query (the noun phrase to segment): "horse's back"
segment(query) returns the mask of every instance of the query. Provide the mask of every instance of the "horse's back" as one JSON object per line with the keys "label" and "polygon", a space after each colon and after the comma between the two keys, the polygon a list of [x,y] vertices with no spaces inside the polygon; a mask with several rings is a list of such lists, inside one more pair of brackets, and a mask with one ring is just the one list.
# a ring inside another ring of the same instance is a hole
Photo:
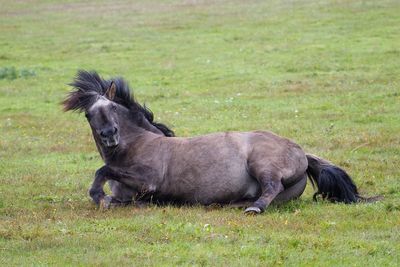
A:
{"label": "horse's back", "polygon": [[293,141],[269,131],[253,131],[249,132],[231,132],[212,134],[206,138],[209,139],[220,144],[221,147],[224,147],[231,151],[231,155],[237,153],[245,160],[247,173],[251,176],[255,176],[255,174],[250,172],[250,164],[255,163],[260,166],[259,169],[267,169],[279,172],[284,183],[288,182],[290,183],[292,179],[296,179],[305,173],[308,163],[305,153],[299,145]]}

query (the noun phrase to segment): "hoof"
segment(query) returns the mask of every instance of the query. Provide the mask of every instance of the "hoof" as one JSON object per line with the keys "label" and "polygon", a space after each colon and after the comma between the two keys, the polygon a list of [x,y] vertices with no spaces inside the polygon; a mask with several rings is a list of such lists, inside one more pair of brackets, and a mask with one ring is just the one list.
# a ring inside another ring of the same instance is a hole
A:
{"label": "hoof", "polygon": [[262,210],[260,208],[256,207],[249,207],[243,212],[247,215],[254,215],[261,214],[262,212]]}
{"label": "hoof", "polygon": [[110,196],[105,196],[104,198],[100,200],[100,209],[110,209],[112,205],[112,197]]}

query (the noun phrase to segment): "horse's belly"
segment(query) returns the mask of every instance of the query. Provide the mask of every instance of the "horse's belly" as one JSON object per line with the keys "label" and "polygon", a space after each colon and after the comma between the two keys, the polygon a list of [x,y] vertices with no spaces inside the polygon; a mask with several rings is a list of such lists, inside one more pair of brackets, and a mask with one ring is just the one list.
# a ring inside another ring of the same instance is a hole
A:
{"label": "horse's belly", "polygon": [[203,204],[218,203],[231,203],[248,199],[253,199],[257,197],[260,193],[260,187],[258,182],[253,178],[248,175],[244,175],[240,177],[231,177],[229,182],[225,181],[225,183],[217,183],[218,186],[211,187],[206,190],[201,190],[200,193],[202,195],[201,199]]}
{"label": "horse's belly", "polygon": [[260,185],[255,179],[251,179],[248,184],[247,183],[246,189],[243,195],[243,199],[253,199],[259,197],[261,193],[261,189]]}
{"label": "horse's belly", "polygon": [[193,193],[188,197],[192,203],[210,204],[213,203],[231,203],[247,199],[253,199],[260,194],[260,188],[259,184],[255,179],[251,177],[246,173],[241,173],[240,175],[236,174],[237,175],[225,176],[216,178],[212,183],[206,183],[198,186],[192,191]]}

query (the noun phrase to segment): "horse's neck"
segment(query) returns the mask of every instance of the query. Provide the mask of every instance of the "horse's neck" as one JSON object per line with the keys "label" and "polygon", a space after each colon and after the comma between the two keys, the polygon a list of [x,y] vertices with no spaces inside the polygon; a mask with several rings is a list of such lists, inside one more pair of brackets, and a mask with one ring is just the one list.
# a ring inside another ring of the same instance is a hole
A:
{"label": "horse's neck", "polygon": [[144,138],[149,137],[154,135],[158,135],[141,127],[135,126],[130,126],[123,126],[121,127],[120,138],[120,143],[123,147],[130,146],[134,143],[139,142]]}
{"label": "horse's neck", "polygon": [[156,134],[163,135],[164,135],[162,131],[161,131],[147,120],[148,119],[143,118],[142,122],[141,123],[141,127],[146,130]]}

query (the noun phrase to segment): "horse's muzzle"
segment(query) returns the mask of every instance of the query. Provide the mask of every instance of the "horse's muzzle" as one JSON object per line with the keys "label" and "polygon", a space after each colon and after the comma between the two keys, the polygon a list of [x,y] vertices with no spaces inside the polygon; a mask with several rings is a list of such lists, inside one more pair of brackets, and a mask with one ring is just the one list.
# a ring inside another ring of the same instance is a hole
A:
{"label": "horse's muzzle", "polygon": [[114,147],[118,145],[119,143],[119,134],[114,134],[114,135],[106,137],[102,137],[101,140],[103,144],[107,147]]}
{"label": "horse's muzzle", "polygon": [[118,145],[119,143],[119,136],[118,129],[115,127],[110,127],[101,131],[100,134],[101,140],[103,144],[107,147],[113,147]]}

